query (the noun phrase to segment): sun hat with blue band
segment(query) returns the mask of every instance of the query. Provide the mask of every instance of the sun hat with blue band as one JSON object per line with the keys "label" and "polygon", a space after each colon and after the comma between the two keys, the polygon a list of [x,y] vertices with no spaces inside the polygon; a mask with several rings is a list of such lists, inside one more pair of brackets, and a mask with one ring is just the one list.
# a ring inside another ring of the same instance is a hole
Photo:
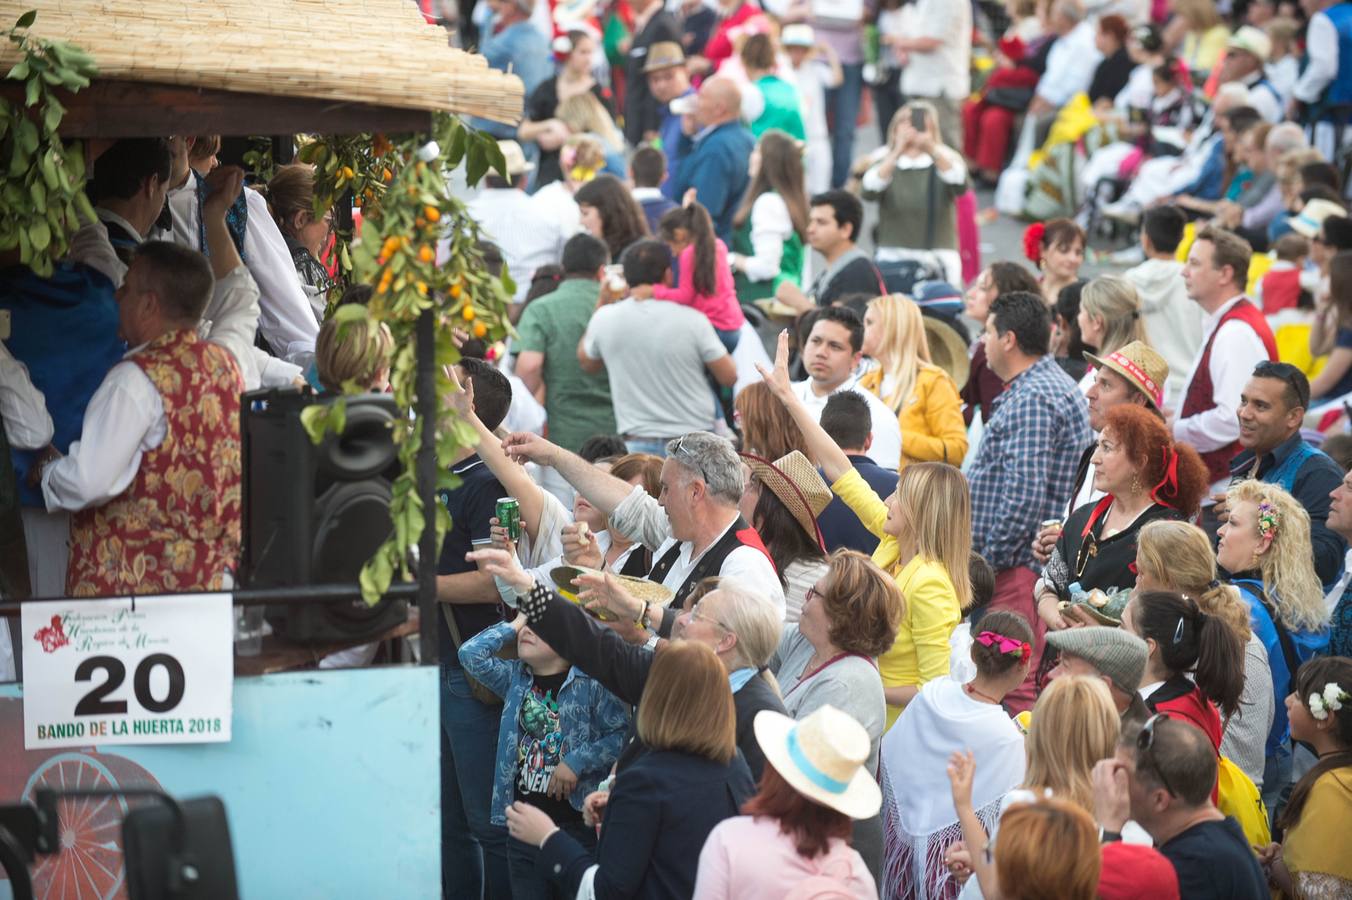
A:
{"label": "sun hat with blue band", "polygon": [[830,705],[820,707],[801,721],[770,710],[763,710],[755,716],[754,729],[757,741],[767,760],[791,787],[808,799],[857,819],[867,819],[877,814],[881,806],[881,790],[865,767],[870,749],[869,737],[863,726],[846,713]]}

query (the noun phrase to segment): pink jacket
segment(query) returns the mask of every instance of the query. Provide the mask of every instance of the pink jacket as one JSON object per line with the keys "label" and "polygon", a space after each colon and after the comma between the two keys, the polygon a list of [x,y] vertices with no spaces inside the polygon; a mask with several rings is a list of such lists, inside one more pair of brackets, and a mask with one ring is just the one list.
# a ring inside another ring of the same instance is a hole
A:
{"label": "pink jacket", "polygon": [[779,821],[766,817],[739,816],[723,821],[711,831],[700,855],[693,900],[807,900],[818,896],[837,897],[874,898],[878,896],[875,882],[859,854],[841,839],[833,839],[827,854],[808,861],[799,855],[791,838],[780,830]]}
{"label": "pink jacket", "polygon": [[715,294],[711,296],[697,294],[694,285],[695,251],[693,243],[686,247],[679,256],[679,278],[676,287],[655,285],[652,292],[655,298],[691,306],[705,315],[716,330],[733,331],[740,329],[745,319],[736,295],[733,276],[729,265],[727,248],[721,240],[716,239],[716,267]]}

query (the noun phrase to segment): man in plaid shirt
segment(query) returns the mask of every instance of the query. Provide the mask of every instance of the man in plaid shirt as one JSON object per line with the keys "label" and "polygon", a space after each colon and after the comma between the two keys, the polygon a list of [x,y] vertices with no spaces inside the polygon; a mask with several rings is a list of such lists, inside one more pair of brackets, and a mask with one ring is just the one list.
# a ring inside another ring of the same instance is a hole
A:
{"label": "man in plaid shirt", "polygon": [[1002,295],[992,304],[983,339],[990,368],[1004,381],[1007,390],[994,401],[994,411],[969,474],[973,515],[973,547],[996,570],[996,591],[990,607],[1010,609],[1023,615],[1035,628],[1037,639],[1028,681],[1006,697],[1015,712],[1030,707],[1034,698],[1033,677],[1038,667],[1045,628],[1034,608],[1033,586],[1036,579],[1031,544],[1044,520],[1060,517],[1068,502],[1079,458],[1092,439],[1086,401],[1075,383],[1049,355],[1051,322],[1042,297],[1024,291]]}

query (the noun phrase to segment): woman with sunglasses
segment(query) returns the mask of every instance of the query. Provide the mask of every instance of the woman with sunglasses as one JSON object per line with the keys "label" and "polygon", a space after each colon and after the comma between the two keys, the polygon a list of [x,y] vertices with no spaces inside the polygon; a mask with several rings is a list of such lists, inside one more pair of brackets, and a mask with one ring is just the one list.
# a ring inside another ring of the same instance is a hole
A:
{"label": "woman with sunglasses", "polygon": [[[903,598],[894,581],[865,555],[855,551],[841,550],[832,555],[828,572],[808,593],[798,622],[786,626],[779,647],[771,663],[781,687],[788,715],[800,720],[827,703],[843,711],[863,725],[871,740],[866,770],[877,773],[879,749],[886,718],[886,705],[876,658],[892,647],[904,610]],[[882,830],[879,816],[856,823],[854,844],[876,877],[880,871],[882,852]]]}
{"label": "woman with sunglasses", "polygon": [[1141,406],[1125,402],[1110,409],[1092,461],[1095,467],[1094,487],[1106,494],[1101,500],[1078,507],[1068,518],[1035,590],[1038,614],[1050,629],[1061,629],[1084,619],[1064,617],[1060,606],[1097,590],[1110,597],[1136,586],[1137,537],[1141,528],[1153,521],[1192,518],[1208,488],[1206,468],[1194,449],[1174,442],[1170,431],[1157,414]]}

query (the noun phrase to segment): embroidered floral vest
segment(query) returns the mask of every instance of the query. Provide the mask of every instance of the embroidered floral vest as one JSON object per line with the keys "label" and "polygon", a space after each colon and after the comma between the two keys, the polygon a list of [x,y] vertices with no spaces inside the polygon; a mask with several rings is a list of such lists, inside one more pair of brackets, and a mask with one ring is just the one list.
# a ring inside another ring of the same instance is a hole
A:
{"label": "embroidered floral vest", "polygon": [[75,513],[71,527],[71,551],[67,585],[70,596],[112,596],[220,588],[223,570],[237,564],[241,539],[240,374],[228,350],[181,329],[158,338],[127,358],[141,368],[160,394],[167,426],[161,445],[143,455],[134,480],[122,494],[104,505]]}

